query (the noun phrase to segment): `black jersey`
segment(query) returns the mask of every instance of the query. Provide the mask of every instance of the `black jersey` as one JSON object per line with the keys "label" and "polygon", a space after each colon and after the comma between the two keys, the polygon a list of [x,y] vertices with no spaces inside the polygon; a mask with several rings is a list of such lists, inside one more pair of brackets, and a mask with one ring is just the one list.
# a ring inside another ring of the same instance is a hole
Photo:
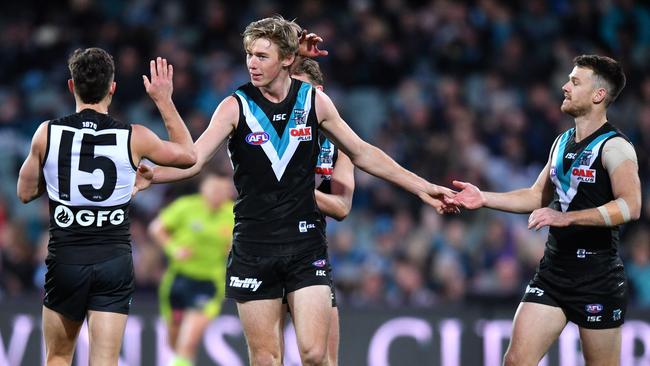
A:
{"label": "black jersey", "polygon": [[234,207],[235,223],[233,240],[237,244],[256,246],[261,245],[259,250],[271,249],[276,254],[289,254],[312,245],[321,245],[325,242],[323,222],[314,197],[314,173],[318,152],[318,125],[314,105],[315,97],[314,88],[309,84],[293,79],[287,98],[278,103],[269,102],[251,82],[243,85],[234,94],[240,108],[239,124],[230,139],[228,147],[234,170],[234,181],[238,194]]}
{"label": "black jersey", "polygon": [[333,170],[338,156],[338,148],[327,138],[321,133],[319,136],[319,145],[320,147],[317,161],[315,169],[315,179],[316,189],[324,193],[331,194],[331,182]]}
{"label": "black jersey", "polygon": [[[580,142],[575,143],[575,127],[560,135],[551,154],[550,176],[555,187],[553,200],[550,207],[563,212],[595,208],[605,204],[614,199],[609,175],[602,162],[601,155],[603,147],[606,141],[617,136],[625,137],[622,133],[610,124],[606,122],[602,127]],[[547,252],[564,256],[576,256],[583,259],[586,255],[597,253],[608,254],[613,256],[618,254],[619,227],[570,226],[568,227],[551,227],[547,244]]]}
{"label": "black jersey", "polygon": [[50,224],[50,238],[48,248],[48,257],[61,263],[78,264],[91,264],[130,252],[129,209],[136,169],[132,161],[130,149],[131,126],[113,119],[109,116],[86,108],[80,112],[49,122],[46,153],[43,166],[44,177],[49,198]]}

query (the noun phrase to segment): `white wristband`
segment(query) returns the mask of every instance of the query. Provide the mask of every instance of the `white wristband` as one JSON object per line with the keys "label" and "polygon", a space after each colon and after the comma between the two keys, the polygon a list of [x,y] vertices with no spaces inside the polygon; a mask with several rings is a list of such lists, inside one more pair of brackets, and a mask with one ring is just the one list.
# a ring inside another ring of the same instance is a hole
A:
{"label": "white wristband", "polygon": [[629,207],[626,202],[623,198],[619,198],[615,200],[620,210],[623,217],[624,222],[626,222],[630,221],[631,217]]}
{"label": "white wristband", "polygon": [[612,226],[612,224],[611,219],[607,210],[604,206],[599,206],[597,208],[604,220],[606,226]]}

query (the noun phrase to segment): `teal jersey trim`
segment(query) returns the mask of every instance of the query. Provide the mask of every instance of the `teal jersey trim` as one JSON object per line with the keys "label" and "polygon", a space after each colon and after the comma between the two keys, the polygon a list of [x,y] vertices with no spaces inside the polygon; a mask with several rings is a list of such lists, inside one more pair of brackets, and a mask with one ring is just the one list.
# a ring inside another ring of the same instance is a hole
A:
{"label": "teal jersey trim", "polygon": [[269,139],[277,153],[279,158],[281,159],[288,146],[290,139],[290,130],[296,127],[296,120],[306,121],[307,116],[296,116],[296,112],[301,113],[304,109],[307,94],[311,87],[311,84],[303,83],[298,92],[297,98],[291,113],[289,120],[280,138],[277,133],[271,122],[261,107],[240,90],[234,92],[247,101],[250,110],[252,114],[264,131],[269,135]]}
{"label": "teal jersey trim", "polygon": [[562,190],[566,193],[570,188],[572,168],[576,167],[579,163],[584,152],[587,151],[591,151],[594,147],[604,140],[616,134],[616,132],[612,131],[606,133],[598,136],[586,147],[582,150],[581,154],[574,159],[570,167],[565,172],[564,163],[565,149],[570,137],[576,128],[572,128],[563,134],[558,144],[558,152],[556,158],[556,174],[561,185]]}

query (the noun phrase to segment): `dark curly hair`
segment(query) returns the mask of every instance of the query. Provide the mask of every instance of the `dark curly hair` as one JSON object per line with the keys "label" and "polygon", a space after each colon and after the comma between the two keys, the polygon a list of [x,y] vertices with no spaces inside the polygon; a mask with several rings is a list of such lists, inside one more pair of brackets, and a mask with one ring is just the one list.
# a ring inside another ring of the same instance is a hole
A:
{"label": "dark curly hair", "polygon": [[100,48],[87,48],[85,49],[78,49],[74,51],[68,60],[68,65],[75,87],[75,91],[83,103],[94,104],[99,103],[108,93],[109,87],[114,77],[115,68],[112,56],[104,50]]}
{"label": "dark curly hair", "polygon": [[607,89],[607,96],[605,99],[605,105],[607,106],[613,102],[618,96],[626,84],[626,78],[621,66],[617,61],[609,57],[596,55],[583,55],[573,58],[574,66],[591,69],[596,77],[596,87]]}

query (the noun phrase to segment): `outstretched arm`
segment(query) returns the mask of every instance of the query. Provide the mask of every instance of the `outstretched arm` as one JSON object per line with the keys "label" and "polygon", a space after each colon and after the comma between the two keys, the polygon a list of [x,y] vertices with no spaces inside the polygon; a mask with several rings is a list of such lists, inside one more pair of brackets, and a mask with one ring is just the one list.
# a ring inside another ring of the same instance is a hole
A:
{"label": "outstretched arm", "polygon": [[552,185],[549,174],[549,163],[547,163],[535,182],[531,187],[503,193],[491,192],[483,192],[475,186],[470,183],[457,181],[453,182],[454,186],[461,190],[456,196],[455,200],[463,207],[469,209],[476,209],[484,207],[515,213],[529,213],[536,209],[546,206],[551,202],[552,196]]}
{"label": "outstretched arm", "polygon": [[551,202],[553,195],[553,185],[550,179],[550,170],[552,155],[553,151],[558,139],[557,138],[550,150],[547,163],[540,173],[537,179],[531,187],[503,193],[489,192],[483,192],[475,186],[467,182],[453,181],[455,187],[461,190],[457,195],[455,199],[458,204],[467,209],[476,209],[484,207],[515,213],[529,213],[535,210],[546,206]]}
{"label": "outstretched arm", "polygon": [[440,213],[447,212],[456,212],[456,207],[451,205],[454,192],[447,188],[430,183],[422,178],[402,167],[382,151],[359,138],[341,117],[330,99],[322,91],[317,91],[316,100],[316,112],[321,127],[327,136],[332,139],[337,146],[348,155],[355,166],[368,173],[386,180],[420,197],[423,201],[432,206]]}
{"label": "outstretched arm", "polygon": [[47,143],[47,130],[48,122],[43,122],[39,127],[33,136],[29,153],[20,170],[17,185],[17,194],[19,198],[23,203],[27,203],[40,196],[45,191],[45,184],[42,169],[43,160]]}
{"label": "outstretched arm", "polygon": [[348,157],[340,151],[331,177],[331,193],[325,193],[317,189],[315,193],[316,201],[320,210],[326,215],[340,221],[347,217],[351,209],[354,187],[354,166]]}

